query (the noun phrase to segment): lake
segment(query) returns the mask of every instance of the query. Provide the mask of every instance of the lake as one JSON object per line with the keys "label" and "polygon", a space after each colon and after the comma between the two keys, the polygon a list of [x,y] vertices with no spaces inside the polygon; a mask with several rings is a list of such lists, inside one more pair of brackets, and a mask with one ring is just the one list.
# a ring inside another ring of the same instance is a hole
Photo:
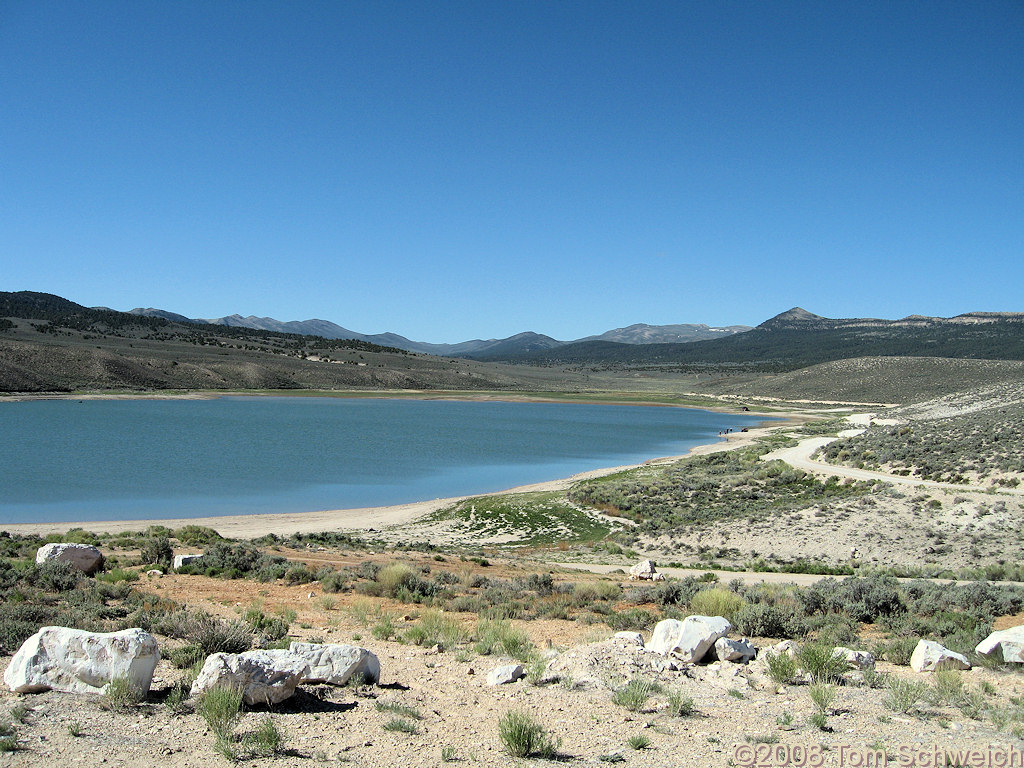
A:
{"label": "lake", "polygon": [[0,403],[0,523],[124,520],[340,509],[397,504],[443,497],[494,492],[521,485],[566,477],[579,472],[684,453],[693,446],[716,441],[720,431],[754,425],[754,418],[683,408],[582,404],[306,397],[228,397],[203,400],[61,400]]}

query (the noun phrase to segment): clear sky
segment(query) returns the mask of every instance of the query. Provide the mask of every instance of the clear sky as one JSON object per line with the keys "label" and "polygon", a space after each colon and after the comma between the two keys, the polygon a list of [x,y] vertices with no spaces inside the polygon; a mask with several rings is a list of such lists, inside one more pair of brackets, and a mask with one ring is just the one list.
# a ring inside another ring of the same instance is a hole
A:
{"label": "clear sky", "polygon": [[1024,1],[886,2],[626,2],[622,1],[194,2],[0,0],[0,290],[44,290],[90,306],[162,308],[194,317],[258,314],[285,320],[324,318],[365,334],[392,331],[420,341],[452,342],[532,330],[567,340],[634,323],[756,324],[795,305],[829,317],[943,315],[975,310],[1024,310]]}

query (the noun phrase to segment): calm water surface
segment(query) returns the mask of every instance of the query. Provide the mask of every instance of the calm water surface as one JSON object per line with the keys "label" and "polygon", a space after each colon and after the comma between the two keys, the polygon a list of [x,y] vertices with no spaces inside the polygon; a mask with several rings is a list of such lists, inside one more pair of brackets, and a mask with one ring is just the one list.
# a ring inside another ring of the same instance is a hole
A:
{"label": "calm water surface", "polygon": [[692,446],[715,441],[720,430],[754,424],[750,418],[691,409],[602,405],[282,397],[226,397],[209,400],[62,400],[0,404],[0,523],[156,518],[321,510],[396,504],[441,497],[492,492],[519,485],[565,477],[578,472],[682,453]]}

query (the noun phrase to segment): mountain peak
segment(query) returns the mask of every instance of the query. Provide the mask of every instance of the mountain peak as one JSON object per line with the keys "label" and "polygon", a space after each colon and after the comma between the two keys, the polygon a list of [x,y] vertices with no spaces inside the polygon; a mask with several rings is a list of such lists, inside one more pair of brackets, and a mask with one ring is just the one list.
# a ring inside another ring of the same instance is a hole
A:
{"label": "mountain peak", "polygon": [[794,307],[773,317],[759,325],[758,328],[765,329],[773,329],[791,327],[798,325],[804,325],[819,322],[827,319],[810,312],[800,307]]}

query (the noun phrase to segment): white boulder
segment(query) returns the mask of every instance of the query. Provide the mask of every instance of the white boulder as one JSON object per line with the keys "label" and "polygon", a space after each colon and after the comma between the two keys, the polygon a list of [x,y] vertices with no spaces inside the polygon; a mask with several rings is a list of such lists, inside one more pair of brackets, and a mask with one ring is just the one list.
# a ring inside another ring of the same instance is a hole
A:
{"label": "white boulder", "polygon": [[215,653],[208,657],[191,688],[191,694],[195,696],[215,687],[230,687],[241,691],[244,702],[250,706],[261,704],[270,705],[279,703],[291,697],[299,683],[309,674],[310,666],[306,660],[288,651],[257,650],[237,654]]}
{"label": "white boulder", "polygon": [[524,677],[525,673],[522,665],[518,664],[500,666],[493,669],[487,674],[486,684],[489,686],[494,686],[513,683]]}
{"label": "white boulder", "polygon": [[785,654],[791,658],[796,659],[802,647],[800,644],[793,640],[783,640],[771,648],[770,651],[775,657]]}
{"label": "white boulder", "polygon": [[630,580],[652,580],[657,573],[653,560],[646,559],[630,568]]}
{"label": "white boulder", "polygon": [[671,654],[689,663],[695,663],[703,658],[719,638],[724,637],[732,628],[731,622],[722,617],[712,617],[693,615],[682,621],[671,619],[662,620],[656,626],[650,640],[647,645],[647,650],[667,656]]}
{"label": "white boulder", "polygon": [[714,644],[714,651],[717,658],[722,661],[745,663],[754,659],[757,653],[757,648],[746,639],[737,640],[721,637]]}
{"label": "white boulder", "polygon": [[298,642],[291,642],[289,652],[303,659],[308,663],[310,670],[301,682],[306,683],[326,683],[336,685],[345,685],[354,677],[368,683],[378,683],[380,678],[380,664],[377,656],[364,648],[342,644],[322,644]]}
{"label": "white boulder", "polygon": [[1004,662],[1013,663],[1024,663],[1024,626],[1019,626],[993,632],[975,648],[976,652],[980,654],[988,654],[1000,652]]}
{"label": "white boulder", "polygon": [[854,650],[844,647],[836,647],[833,651],[833,657],[842,658],[847,664],[849,668],[864,671],[875,668],[875,657],[870,652]]}
{"label": "white boulder", "polygon": [[186,565],[196,563],[202,560],[203,556],[202,554],[180,554],[174,556],[173,567],[176,570]]}
{"label": "white boulder", "polygon": [[23,693],[53,690],[74,693],[103,693],[110,681],[125,677],[135,689],[143,694],[148,693],[159,656],[157,642],[149,633],[137,628],[111,633],[95,633],[77,629],[50,626],[42,628],[25,642],[13,657],[4,674],[4,681],[13,692]]}
{"label": "white boulder", "polygon": [[103,563],[103,556],[99,549],[91,545],[72,543],[51,543],[42,546],[37,550],[36,559],[36,564],[42,564],[49,561],[64,561],[70,563],[79,570],[87,574],[92,574],[101,568]]}
{"label": "white boulder", "polygon": [[921,640],[912,653],[910,665],[915,672],[924,672],[950,669],[957,670],[966,670],[972,668],[966,657],[961,654],[954,652],[933,641]]}

